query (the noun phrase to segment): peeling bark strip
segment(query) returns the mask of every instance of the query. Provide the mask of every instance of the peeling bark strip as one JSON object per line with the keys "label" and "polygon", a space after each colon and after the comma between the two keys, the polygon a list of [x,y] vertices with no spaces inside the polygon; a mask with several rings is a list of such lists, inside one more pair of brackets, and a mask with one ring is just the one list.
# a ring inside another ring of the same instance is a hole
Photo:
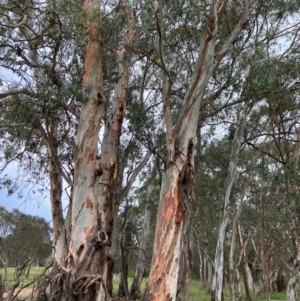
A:
{"label": "peeling bark strip", "polygon": [[55,300],[74,300],[76,295],[76,300],[105,300],[107,295],[106,283],[107,261],[103,251],[109,243],[106,222],[110,213],[101,210],[101,198],[97,193],[98,182],[101,175],[101,164],[97,157],[98,153],[97,143],[100,124],[104,113],[105,101],[103,90],[103,79],[100,35],[97,29],[97,19],[100,9],[100,0],[86,1],[82,3],[84,9],[91,18],[88,24],[88,32],[84,66],[83,87],[84,102],[82,106],[75,143],[76,145],[74,182],[72,194],[72,215],[69,251],[66,257],[66,266],[61,268],[59,273],[52,278],[48,288],[48,299]]}
{"label": "peeling bark strip", "polygon": [[184,99],[179,117],[175,125],[172,124],[170,101],[172,82],[167,67],[164,47],[165,43],[164,38],[165,34],[162,17],[162,8],[159,3],[152,2],[159,38],[158,54],[161,61],[164,82],[162,94],[166,126],[167,168],[162,180],[153,254],[151,269],[147,286],[143,301],[176,300],[178,280],[179,259],[183,232],[183,228],[188,228],[188,221],[184,221],[185,211],[189,207],[188,203],[191,199],[191,189],[186,189],[186,182],[192,184],[194,161],[194,143],[200,108],[204,93],[212,73],[226,53],[232,43],[237,37],[247,22],[249,9],[255,0],[245,1],[244,9],[241,18],[229,35],[223,42],[220,50],[216,53],[216,42],[220,24],[227,6],[227,0],[213,0],[208,21],[204,29],[198,57],[192,77]]}
{"label": "peeling bark strip", "polygon": [[179,180],[179,173],[176,167],[174,166],[167,170],[163,178],[160,199],[162,200],[158,210],[160,218],[157,220],[155,241],[154,242],[154,249],[151,270],[145,295],[143,301],[161,300],[174,300],[177,291],[178,265],[180,253],[180,248],[182,221],[182,210],[176,182]]}
{"label": "peeling bark strip", "polygon": [[113,198],[117,172],[117,155],[123,120],[125,114],[127,99],[128,75],[128,66],[125,58],[126,46],[136,34],[133,29],[134,13],[129,14],[128,21],[130,25],[128,32],[117,51],[117,60],[120,79],[115,89],[112,111],[107,120],[101,152],[101,160],[99,159],[98,138],[100,123],[103,117],[106,102],[103,89],[103,76],[101,51],[101,37],[97,28],[100,9],[100,0],[89,1],[85,0],[83,6],[89,19],[88,28],[88,39],[84,63],[83,90],[84,101],[82,105],[75,143],[76,145],[74,182],[72,194],[72,217],[69,249],[66,258],[66,266],[61,268],[59,272],[51,279],[48,289],[48,296],[51,300],[106,301],[111,299],[112,285],[111,243],[113,222]]}

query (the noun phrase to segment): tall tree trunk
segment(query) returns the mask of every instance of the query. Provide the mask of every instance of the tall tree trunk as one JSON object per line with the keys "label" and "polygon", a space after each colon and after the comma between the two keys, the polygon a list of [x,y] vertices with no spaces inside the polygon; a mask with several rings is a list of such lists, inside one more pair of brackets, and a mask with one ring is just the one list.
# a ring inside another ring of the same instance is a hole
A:
{"label": "tall tree trunk", "polygon": [[187,202],[188,206],[185,208],[183,220],[183,228],[182,233],[183,231],[181,246],[182,251],[180,260],[179,273],[178,283],[177,296],[176,301],[188,301],[189,299],[190,275],[191,277],[192,254],[190,246],[189,233],[189,228],[192,206],[191,202]]}
{"label": "tall tree trunk", "polygon": [[270,301],[270,283],[269,274],[268,257],[266,253],[265,234],[265,219],[264,202],[264,198],[263,191],[262,191],[260,208],[261,210],[261,244],[260,253],[261,263],[263,275],[263,286],[262,286],[267,296],[267,301]]}
{"label": "tall tree trunk", "polygon": [[[109,300],[112,290],[111,240],[113,223],[113,198],[117,169],[117,154],[123,119],[125,112],[127,99],[128,69],[127,61],[124,59],[126,46],[134,35],[135,32],[130,29],[116,52],[118,71],[120,77],[115,89],[112,111],[108,116],[101,151],[101,158],[98,149],[98,137],[100,126],[105,110],[105,99],[103,87],[103,74],[101,50],[101,38],[98,28],[98,18],[100,18],[100,0],[84,0],[83,7],[88,16],[88,36],[85,57],[83,83],[83,95],[84,101],[82,105],[75,143],[76,145],[74,183],[72,193],[72,218],[69,248],[67,258],[67,266],[61,272],[67,284],[61,285],[62,277],[53,277],[48,294],[55,289],[62,294],[56,300],[67,300],[90,301],[95,300],[100,301]],[[132,21],[133,12],[129,20]]]}
{"label": "tall tree trunk", "polygon": [[127,300],[129,300],[128,278],[128,267],[129,249],[131,245],[132,240],[131,237],[131,231],[132,231],[131,227],[127,224],[126,223],[124,234],[125,240],[123,240],[123,229],[121,230],[120,239],[120,243],[121,263],[121,277],[119,286],[118,297],[126,297]]}
{"label": "tall tree trunk", "polygon": [[[243,186],[243,188],[240,199],[237,205],[237,208],[232,225],[232,235],[230,252],[229,257],[229,273],[230,293],[230,297],[231,301],[235,301],[235,289],[236,277],[235,279],[236,272],[236,268],[234,265],[234,256],[236,247],[236,243],[237,235],[241,238],[241,230],[239,225],[239,221],[242,210],[242,208],[246,195],[247,190],[252,176],[254,167],[257,161],[259,154],[258,150],[256,154],[250,164],[250,172],[246,181]],[[247,298],[251,298],[250,297],[248,286],[245,286]],[[242,253],[243,260],[246,251],[243,248]],[[244,127],[247,124],[245,123]],[[243,117],[246,118],[246,116]],[[244,269],[244,264],[243,266]],[[240,241],[241,244],[241,240]],[[244,259],[243,262],[244,263]]]}
{"label": "tall tree trunk", "polygon": [[238,297],[240,301],[242,300],[241,287],[240,281],[240,277],[239,270],[237,269],[235,270],[236,274],[236,279],[237,285]]}
{"label": "tall tree trunk", "polygon": [[206,288],[207,286],[207,292],[211,294],[212,290],[213,274],[214,266],[213,268],[213,263],[209,260],[207,260],[207,283]]}
{"label": "tall tree trunk", "polygon": [[[197,245],[197,246],[199,257],[199,274],[200,282],[202,286],[203,288],[204,286],[204,281],[205,277],[203,271],[203,260],[200,247],[199,242],[198,240]],[[204,264],[204,268],[205,270],[205,266]]]}
{"label": "tall tree trunk", "polygon": [[[134,300],[139,298],[141,294],[141,293],[140,289],[142,280],[144,276],[145,266],[145,253],[148,241],[150,229],[150,211],[148,205],[146,205],[144,216],[144,220],[141,234],[140,239],[140,243],[139,247],[138,258],[136,267],[135,274],[132,285],[130,291],[130,297]],[[153,189],[153,185],[150,185],[148,191],[148,199],[150,200]]]}
{"label": "tall tree trunk", "polygon": [[[291,222],[290,231],[291,238],[293,245],[293,265],[290,269],[290,276],[287,285],[287,301],[296,301],[297,297],[296,286],[298,279],[299,272],[300,268],[299,269],[300,255],[300,241],[299,236],[297,230],[300,226],[300,217],[298,213],[298,216],[293,217]],[[296,132],[297,136],[297,142],[294,149],[293,154],[293,161],[298,163],[298,159],[300,151],[300,128],[297,128]],[[300,212],[296,208],[296,200],[292,200],[292,208],[295,212]],[[293,185],[291,190],[294,192],[296,189],[295,185]],[[295,164],[297,166],[299,165]]]}
{"label": "tall tree trunk", "polygon": [[299,271],[300,253],[300,240],[298,235],[297,230],[299,227],[300,223],[295,221],[295,219],[292,219],[290,232],[291,234],[291,240],[292,238],[294,248],[293,253],[293,265],[291,269],[290,270],[290,274],[289,279],[287,285],[287,300],[290,301],[296,301],[297,299],[297,294],[296,287],[298,280]]}
{"label": "tall tree trunk", "polygon": [[239,223],[238,222],[237,226],[239,243],[242,251],[242,268],[243,272],[244,284],[246,294],[246,298],[247,300],[251,300],[251,294],[254,292],[253,281],[250,269],[248,263],[248,259],[246,250],[242,234],[241,228]]}
{"label": "tall tree trunk", "polygon": [[[72,193],[72,209],[70,241],[66,264],[66,268],[61,270],[61,276],[53,277],[47,290],[48,299],[61,300],[75,300],[102,301],[108,299],[107,284],[107,275],[112,222],[112,205],[99,188],[107,185],[100,179],[103,174],[101,163],[98,156],[98,136],[100,125],[104,112],[106,102],[103,89],[101,46],[101,38],[97,26],[97,16],[99,17],[100,0],[89,1],[83,1],[83,7],[87,14],[92,17],[88,24],[88,32],[84,65],[83,88],[83,100],[75,142],[75,164],[74,183]],[[57,297],[53,296],[56,290]]]}
{"label": "tall tree trunk", "polygon": [[[119,80],[114,91],[114,97],[111,111],[108,116],[105,128],[104,137],[102,142],[101,157],[101,161],[103,174],[101,178],[102,185],[99,186],[99,194],[105,196],[104,204],[111,204],[111,222],[110,229],[112,232],[114,212],[113,208],[115,187],[117,178],[118,150],[122,127],[127,105],[128,83],[129,72],[128,61],[125,57],[126,53],[126,47],[134,37],[136,33],[134,29],[135,19],[135,15],[133,11],[128,8],[127,15],[129,29],[116,52],[118,68]],[[106,254],[109,259],[107,270],[108,275],[107,282],[107,288],[110,295],[112,294],[113,284],[112,280],[113,278],[113,259],[110,247],[109,247]]]}
{"label": "tall tree trunk", "polygon": [[[226,231],[229,218],[227,209],[229,204],[231,191],[235,178],[237,166],[237,161],[239,156],[241,144],[241,139],[243,135],[246,124],[249,108],[245,107],[242,115],[237,125],[233,142],[228,171],[228,175],[225,181],[224,190],[224,194],[222,211],[221,216],[221,224],[219,230],[215,256],[214,263],[214,272],[212,294],[212,300],[218,301],[222,301],[223,281],[224,259],[224,244]],[[235,269],[231,268],[232,278],[234,278],[234,270]]]}
{"label": "tall tree trunk", "polygon": [[50,198],[52,211],[53,233],[53,259],[54,269],[60,266],[64,266],[65,262],[64,263],[67,252],[66,247],[67,247],[65,226],[64,222],[62,204],[62,177],[60,171],[60,166],[58,166],[59,162],[57,152],[55,154],[55,149],[48,147],[49,160],[49,164],[50,190]]}
{"label": "tall tree trunk", "polygon": [[164,107],[164,115],[166,127],[166,138],[167,158],[166,170],[163,176],[162,181],[152,260],[151,269],[143,301],[176,300],[180,254],[183,230],[186,226],[184,222],[185,212],[190,206],[193,178],[195,139],[200,107],[206,87],[213,71],[222,59],[231,45],[247,22],[249,9],[253,1],[246,1],[242,15],[238,23],[223,43],[219,52],[215,53],[217,37],[221,21],[227,6],[227,1],[216,0],[212,2],[208,20],[204,27],[202,41],[200,47],[199,54],[191,80],[182,104],[182,108],[174,128],[172,121],[170,97],[171,92],[172,80],[168,71],[165,59],[165,39],[164,25],[162,19],[162,8],[157,5],[153,5],[159,36],[159,45],[158,49],[161,62],[163,77],[163,87],[162,96]]}

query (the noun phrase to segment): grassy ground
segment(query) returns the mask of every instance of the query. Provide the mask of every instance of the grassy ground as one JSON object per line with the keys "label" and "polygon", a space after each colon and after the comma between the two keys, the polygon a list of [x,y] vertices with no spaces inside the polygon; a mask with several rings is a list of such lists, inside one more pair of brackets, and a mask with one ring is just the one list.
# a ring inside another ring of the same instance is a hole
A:
{"label": "grassy ground", "polygon": [[[27,285],[33,281],[34,281],[35,278],[39,276],[44,272],[45,268],[43,267],[32,267],[30,270],[30,272],[28,277],[27,279],[25,275],[26,271],[26,268],[25,270],[22,274],[20,278],[20,282],[19,287],[21,287],[25,285]],[[7,276],[6,283],[7,287],[9,287],[16,283],[15,282],[14,277],[15,269],[14,267],[10,267],[7,271]],[[0,270],[0,274],[3,278],[4,274],[4,269],[1,268]],[[34,286],[32,285],[28,286],[30,287]]]}
{"label": "grassy ground", "polygon": [[[197,280],[192,280],[190,287],[190,301],[210,301],[211,299],[210,295],[205,291]],[[35,278],[43,273],[45,268],[43,267],[32,267],[29,276],[27,280],[24,272],[20,278],[20,283],[19,287],[26,285],[34,280]],[[11,286],[15,283],[13,279],[15,268],[8,268],[7,281],[7,286]],[[271,293],[271,300],[286,300],[286,292],[282,293]],[[113,281],[114,289],[114,295],[116,296],[118,291],[119,285],[119,278],[115,277]],[[230,295],[229,290],[225,288],[224,293],[224,301],[230,301]],[[266,300],[266,296],[263,292],[258,299],[253,298],[253,300],[263,301]],[[142,292],[145,288],[146,284],[146,280],[143,280],[142,285]],[[133,279],[129,277],[128,283],[130,289]],[[0,269],[0,275],[3,275],[4,272],[3,269]],[[245,295],[243,295],[243,300],[245,300]],[[32,288],[32,285],[28,286]]]}
{"label": "grassy ground", "polygon": [[[189,301],[209,301],[211,300],[211,296],[206,291],[200,284],[200,282],[196,280],[191,280],[190,289],[190,297]],[[272,293],[271,296],[271,300],[274,301],[282,300],[286,300],[286,293],[284,292],[282,293]],[[252,300],[263,301],[267,300],[266,295],[267,294],[262,293],[257,299],[254,295]],[[114,294],[116,297],[118,289],[119,285],[119,279],[114,279]],[[230,294],[229,289],[225,288],[224,293],[224,299],[225,301],[229,301],[230,299]],[[142,285],[142,289],[143,291],[146,285],[146,280],[143,280]],[[132,282],[132,278],[129,278],[129,289],[130,287]],[[246,300],[246,296],[244,293],[242,296],[243,300]],[[235,299],[238,300],[238,298]]]}

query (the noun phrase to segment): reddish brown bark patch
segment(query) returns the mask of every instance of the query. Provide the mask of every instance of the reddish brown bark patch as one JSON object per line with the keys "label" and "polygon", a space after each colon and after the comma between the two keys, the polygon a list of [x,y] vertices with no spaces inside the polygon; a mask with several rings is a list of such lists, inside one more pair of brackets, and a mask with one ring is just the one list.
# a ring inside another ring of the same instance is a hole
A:
{"label": "reddish brown bark patch", "polygon": [[85,237],[85,238],[87,242],[92,235],[95,227],[95,226],[94,224],[92,227],[84,227]]}
{"label": "reddish brown bark patch", "polygon": [[86,208],[89,209],[93,209],[93,203],[91,199],[89,198],[87,198],[86,203]]}

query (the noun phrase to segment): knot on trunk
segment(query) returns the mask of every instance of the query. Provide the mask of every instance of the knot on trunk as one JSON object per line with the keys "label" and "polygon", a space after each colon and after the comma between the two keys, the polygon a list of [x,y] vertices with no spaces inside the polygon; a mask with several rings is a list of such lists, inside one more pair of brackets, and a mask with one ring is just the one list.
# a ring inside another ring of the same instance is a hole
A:
{"label": "knot on trunk", "polygon": [[97,234],[97,241],[101,246],[105,245],[109,245],[109,242],[108,235],[104,230],[100,230]]}

